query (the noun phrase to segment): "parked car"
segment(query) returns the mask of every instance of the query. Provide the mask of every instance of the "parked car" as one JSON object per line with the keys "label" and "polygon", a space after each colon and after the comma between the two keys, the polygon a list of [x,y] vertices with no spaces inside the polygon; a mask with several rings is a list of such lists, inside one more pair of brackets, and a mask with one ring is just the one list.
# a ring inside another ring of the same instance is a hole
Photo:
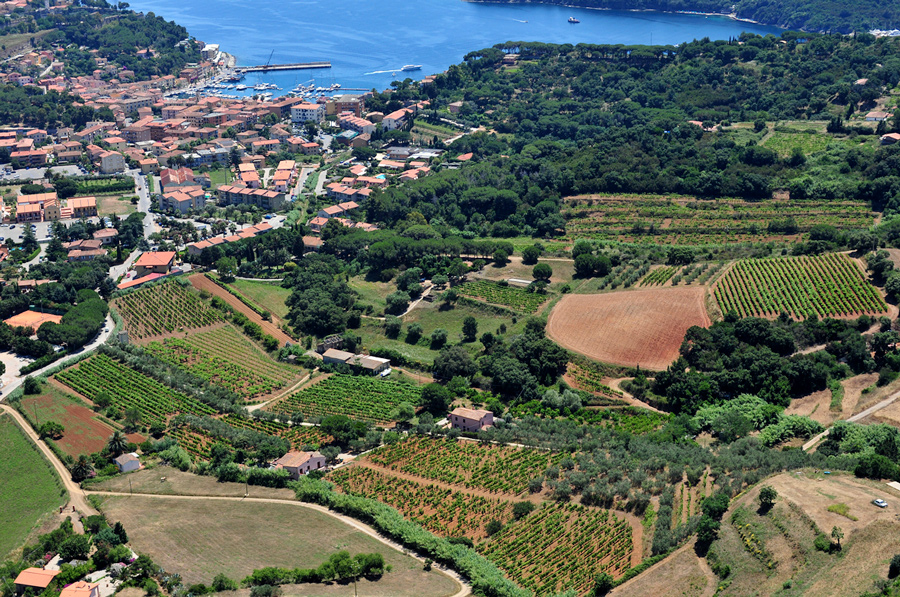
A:
{"label": "parked car", "polygon": [[881,499],[875,499],[871,502],[875,505],[880,508],[886,508],[888,504],[885,500]]}

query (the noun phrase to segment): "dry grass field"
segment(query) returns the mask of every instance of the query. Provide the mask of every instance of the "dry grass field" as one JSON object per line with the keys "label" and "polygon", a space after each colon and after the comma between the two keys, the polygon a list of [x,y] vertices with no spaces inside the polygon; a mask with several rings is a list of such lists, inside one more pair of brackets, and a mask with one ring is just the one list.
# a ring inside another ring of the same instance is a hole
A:
{"label": "dry grass field", "polygon": [[142,469],[126,475],[119,475],[105,479],[101,483],[90,484],[85,488],[95,491],[122,492],[131,492],[138,494],[226,497],[242,497],[248,489],[250,497],[261,498],[273,498],[289,500],[294,499],[294,492],[289,489],[279,489],[256,486],[246,486],[242,483],[220,483],[214,477],[194,475],[169,466],[159,466],[149,469]]}
{"label": "dry grass field", "polygon": [[678,287],[645,289],[592,295],[565,295],[551,312],[547,328],[548,335],[565,348],[604,362],[626,366],[639,365],[645,369],[663,370],[674,361],[687,329],[695,325],[706,327],[712,324],[704,306],[705,287]]}
{"label": "dry grass field", "polygon": [[[148,554],[167,571],[180,573],[186,584],[209,583],[219,572],[239,581],[255,569],[267,566],[315,568],[337,550],[348,550],[351,554],[381,552],[392,569],[362,594],[429,596],[454,595],[458,589],[456,581],[436,571],[424,572],[420,563],[327,514],[297,504],[166,498],[135,496],[109,498],[105,499],[102,509],[110,520],[122,522],[128,530],[131,544],[135,550]],[[321,590],[321,594],[349,594],[352,588],[338,585],[342,590]],[[310,592],[299,590],[301,594],[320,593],[315,585]]]}

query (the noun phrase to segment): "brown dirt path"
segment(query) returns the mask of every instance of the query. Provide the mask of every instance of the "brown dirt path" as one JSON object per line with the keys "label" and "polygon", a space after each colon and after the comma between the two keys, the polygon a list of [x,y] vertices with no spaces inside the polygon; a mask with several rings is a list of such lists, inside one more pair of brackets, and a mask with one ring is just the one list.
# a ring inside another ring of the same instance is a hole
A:
{"label": "brown dirt path", "polygon": [[202,274],[196,274],[189,277],[188,279],[195,288],[199,290],[205,290],[225,301],[228,305],[244,315],[251,321],[261,326],[264,332],[276,338],[282,346],[286,343],[296,344],[297,340],[289,336],[279,328],[274,323],[265,321],[255,312],[237,298],[207,278]]}
{"label": "brown dirt path", "polygon": [[86,494],[79,485],[72,481],[70,473],[45,443],[41,441],[37,434],[23,417],[15,409],[0,403],[0,410],[10,415],[24,431],[29,440],[33,442],[52,465],[59,476],[66,490],[69,494],[69,500],[66,510],[73,508],[84,516],[99,514],[89,503],[86,498]]}

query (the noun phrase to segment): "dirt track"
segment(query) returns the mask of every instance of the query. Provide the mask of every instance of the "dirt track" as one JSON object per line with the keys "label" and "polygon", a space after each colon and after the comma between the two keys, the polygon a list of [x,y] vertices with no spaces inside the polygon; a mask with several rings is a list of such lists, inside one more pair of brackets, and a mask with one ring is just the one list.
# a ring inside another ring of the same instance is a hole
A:
{"label": "dirt track", "polygon": [[251,321],[261,326],[264,332],[276,338],[282,346],[286,343],[296,344],[297,341],[286,334],[272,322],[265,321],[255,312],[237,298],[207,278],[202,274],[195,274],[188,278],[192,285],[199,290],[205,290],[220,298],[237,311],[243,314]]}
{"label": "dirt track", "polygon": [[37,434],[22,416],[15,409],[0,403],[0,410],[10,415],[24,431],[28,438],[33,442],[52,465],[59,476],[66,490],[69,494],[69,502],[67,507],[74,507],[77,511],[86,516],[99,513],[87,501],[86,494],[79,485],[73,482],[69,472],[44,442],[40,440]]}

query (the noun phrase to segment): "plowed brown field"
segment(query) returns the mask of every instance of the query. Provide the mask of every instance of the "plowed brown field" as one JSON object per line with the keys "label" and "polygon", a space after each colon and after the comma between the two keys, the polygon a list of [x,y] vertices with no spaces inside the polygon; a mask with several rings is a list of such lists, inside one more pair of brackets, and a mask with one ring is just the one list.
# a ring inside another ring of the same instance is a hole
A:
{"label": "plowed brown field", "polygon": [[663,370],[676,359],[686,330],[693,325],[708,327],[711,323],[704,305],[705,286],[645,289],[592,295],[565,295],[551,312],[547,328],[548,335],[563,347],[601,361],[624,366],[635,366],[655,370]]}

